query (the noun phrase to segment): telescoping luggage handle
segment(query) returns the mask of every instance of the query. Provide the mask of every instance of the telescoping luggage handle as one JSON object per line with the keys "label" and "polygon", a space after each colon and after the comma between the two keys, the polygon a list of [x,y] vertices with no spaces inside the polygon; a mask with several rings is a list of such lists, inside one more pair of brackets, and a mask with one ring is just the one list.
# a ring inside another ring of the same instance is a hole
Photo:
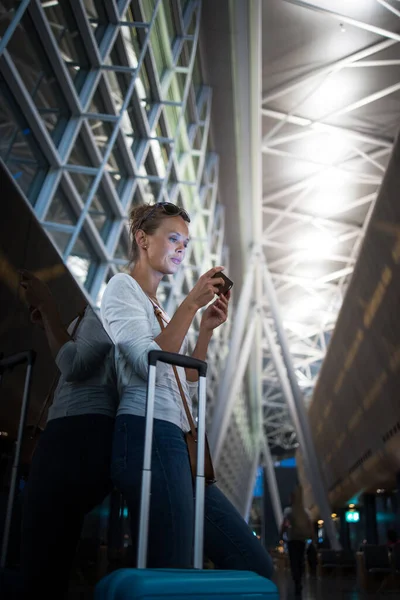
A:
{"label": "telescoping luggage handle", "polygon": [[23,396],[19,423],[11,474],[10,486],[6,512],[1,552],[0,567],[4,568],[6,564],[11,524],[17,480],[22,442],[26,418],[28,410],[30,386],[32,370],[36,356],[36,354],[33,350],[29,350],[0,359],[0,379],[7,370],[11,370],[15,367],[21,364],[27,363],[27,369],[25,379]]}
{"label": "telescoping luggage handle", "polygon": [[156,375],[156,366],[158,361],[184,368],[195,369],[199,372],[198,403],[198,434],[195,512],[194,553],[194,568],[202,569],[203,562],[204,503],[205,485],[204,467],[205,445],[206,388],[207,362],[176,353],[155,350],[149,352],[148,359],[149,364],[146,409],[145,441],[139,524],[138,557],[137,568],[146,568],[151,484],[151,462]]}

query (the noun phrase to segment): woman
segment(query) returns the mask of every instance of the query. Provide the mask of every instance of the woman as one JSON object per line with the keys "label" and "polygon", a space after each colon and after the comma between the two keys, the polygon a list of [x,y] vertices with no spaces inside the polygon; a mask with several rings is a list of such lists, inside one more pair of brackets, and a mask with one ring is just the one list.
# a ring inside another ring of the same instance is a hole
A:
{"label": "woman", "polygon": [[59,371],[59,377],[45,427],[34,453],[27,484],[24,490],[21,553],[21,566],[25,596],[34,597],[36,591],[41,598],[63,598],[67,591],[70,572],[85,515],[105,499],[112,488],[109,472],[115,411],[118,399],[113,361],[113,345],[93,310],[89,307],[65,329],[62,323],[54,300],[47,286],[28,271],[21,271],[21,285],[31,312],[31,320],[43,327],[51,351]]}
{"label": "woman", "polygon": [[[115,484],[125,496],[129,507],[133,547],[136,551],[143,456],[148,352],[154,349],[183,353],[187,352],[187,332],[198,310],[213,300],[223,279],[216,276],[224,267],[216,267],[203,274],[170,320],[157,298],[157,289],[163,277],[177,272],[184,258],[189,241],[188,224],[191,220],[185,211],[170,203],[160,203],[153,206],[145,205],[135,207],[131,213],[132,260],[134,264],[130,274],[117,274],[110,280],[103,296],[101,310],[104,327],[115,344],[116,364],[120,401],[115,427],[112,464],[112,477]],[[150,511],[148,567],[188,568],[192,566],[193,527],[194,523],[193,484],[185,436],[189,428],[177,382],[171,366],[162,364],[157,367],[154,431],[152,463],[152,490]],[[267,578],[272,575],[272,563],[269,556],[235,509],[214,484],[206,487],[205,508],[205,553],[218,568],[254,570]],[[197,343],[193,353],[194,357],[204,360],[213,331],[227,320],[229,294],[225,297],[220,295],[203,313]],[[190,406],[190,394],[196,386],[197,373],[178,368],[180,382]],[[161,328],[154,310],[160,311],[165,327]]]}

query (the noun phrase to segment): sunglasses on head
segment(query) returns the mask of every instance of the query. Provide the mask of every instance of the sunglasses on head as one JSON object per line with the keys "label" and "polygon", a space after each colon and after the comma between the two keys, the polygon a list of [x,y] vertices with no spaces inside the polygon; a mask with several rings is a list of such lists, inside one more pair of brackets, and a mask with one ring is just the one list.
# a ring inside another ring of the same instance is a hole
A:
{"label": "sunglasses on head", "polygon": [[148,213],[148,214],[144,216],[139,225],[137,229],[141,228],[144,222],[151,218],[158,208],[162,209],[165,214],[169,216],[180,216],[188,223],[190,223],[190,218],[188,214],[184,209],[177,206],[169,202],[161,202],[155,204],[152,209]]}

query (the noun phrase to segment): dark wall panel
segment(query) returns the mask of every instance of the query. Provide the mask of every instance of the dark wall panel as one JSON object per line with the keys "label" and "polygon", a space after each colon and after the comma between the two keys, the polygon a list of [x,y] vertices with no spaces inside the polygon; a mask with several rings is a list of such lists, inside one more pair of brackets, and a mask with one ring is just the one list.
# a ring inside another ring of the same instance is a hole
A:
{"label": "dark wall panel", "polygon": [[327,486],[332,503],[345,502],[348,496],[367,488],[380,487],[384,481],[390,481],[400,469],[400,241],[400,144],[397,140],[384,178],[360,253],[315,390],[309,414],[316,448],[322,463]]}
{"label": "dark wall panel", "polygon": [[[6,356],[32,348],[38,353],[33,372],[33,384],[28,422],[34,422],[49,388],[56,370],[42,331],[30,323],[28,309],[19,293],[19,279],[17,269],[24,268],[39,273],[46,280],[57,301],[63,321],[67,324],[86,303],[85,297],[69,271],[63,264],[61,258],[34,215],[30,207],[6,169],[0,160],[0,175],[2,198],[2,215],[0,223],[0,352]],[[25,366],[19,366],[10,374],[5,374],[2,380],[0,390],[0,430],[8,432],[11,438],[15,436],[20,412],[25,372]]]}

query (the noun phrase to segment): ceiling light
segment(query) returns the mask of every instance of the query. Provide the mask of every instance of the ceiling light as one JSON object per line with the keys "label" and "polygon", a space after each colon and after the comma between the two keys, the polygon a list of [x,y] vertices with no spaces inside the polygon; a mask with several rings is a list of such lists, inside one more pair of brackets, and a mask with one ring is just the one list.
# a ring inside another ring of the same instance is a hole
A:
{"label": "ceiling light", "polygon": [[337,242],[335,238],[327,231],[314,230],[303,236],[296,241],[296,245],[301,251],[301,258],[306,259],[314,259],[323,257],[330,253]]}
{"label": "ceiling light", "polygon": [[347,181],[346,175],[342,172],[334,168],[330,168],[325,170],[318,176],[309,196],[305,200],[308,210],[315,214],[322,216],[333,216],[344,204],[349,198],[349,187],[346,185]]}
{"label": "ceiling light", "polygon": [[307,319],[311,316],[314,316],[316,311],[322,308],[322,300],[320,296],[311,296],[307,295],[302,298],[297,299],[290,307],[286,313],[284,318],[288,321],[303,321]]}
{"label": "ceiling light", "polygon": [[[322,132],[315,132],[314,135],[304,138],[301,142],[300,150],[303,157],[313,160],[319,163],[324,163],[328,166],[332,166],[333,164],[345,159],[349,151],[349,142],[345,137],[334,133]],[[323,182],[330,178],[330,170],[324,171],[324,175],[321,174],[321,181]],[[331,174],[337,184],[337,170],[336,173]]]}

